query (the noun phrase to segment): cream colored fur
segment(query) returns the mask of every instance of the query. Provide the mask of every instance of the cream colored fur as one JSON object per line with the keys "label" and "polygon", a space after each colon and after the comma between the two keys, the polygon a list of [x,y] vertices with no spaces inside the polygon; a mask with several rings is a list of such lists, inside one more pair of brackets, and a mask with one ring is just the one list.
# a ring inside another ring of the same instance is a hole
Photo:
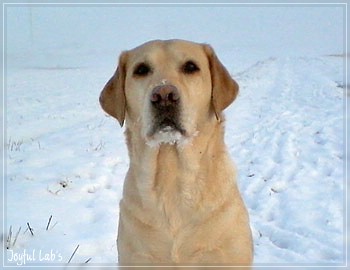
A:
{"label": "cream colored fur", "polygon": [[[126,135],[130,161],[130,166],[124,185],[123,198],[120,203],[120,212],[118,238],[119,264],[124,265],[164,264],[177,265],[189,264],[200,265],[237,265],[250,266],[253,260],[252,241],[248,215],[236,183],[236,170],[231,160],[224,143],[224,129],[222,111],[235,99],[238,92],[238,86],[217,58],[211,47],[207,45],[177,40],[169,41],[152,41],[130,51],[122,52],[117,71],[102,91],[100,101],[104,110],[117,119],[121,125],[126,121]],[[180,120],[187,133],[181,134],[177,132],[149,135],[152,119],[149,97],[153,88],[162,84],[172,84],[179,90],[181,103]],[[146,61],[153,67],[152,73],[141,78],[132,75],[136,64]],[[195,60],[201,70],[195,74],[184,74],[181,70],[181,64],[188,59]]]}

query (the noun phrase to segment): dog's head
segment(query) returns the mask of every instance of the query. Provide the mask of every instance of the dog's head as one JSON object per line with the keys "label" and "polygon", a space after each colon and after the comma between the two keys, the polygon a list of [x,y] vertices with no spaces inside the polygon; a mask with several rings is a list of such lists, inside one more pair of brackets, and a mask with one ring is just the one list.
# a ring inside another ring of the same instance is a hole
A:
{"label": "dog's head", "polygon": [[176,40],[167,41],[152,41],[144,44],[132,50],[123,52],[120,57],[118,67],[115,73],[102,90],[100,101],[102,108],[109,114],[117,119],[122,127],[126,118],[127,125],[137,125],[141,128],[140,132],[146,141],[157,141],[161,143],[175,142],[181,139],[194,136],[202,124],[214,117],[220,119],[222,111],[233,102],[238,93],[238,86],[218,59],[212,48],[208,45]]}

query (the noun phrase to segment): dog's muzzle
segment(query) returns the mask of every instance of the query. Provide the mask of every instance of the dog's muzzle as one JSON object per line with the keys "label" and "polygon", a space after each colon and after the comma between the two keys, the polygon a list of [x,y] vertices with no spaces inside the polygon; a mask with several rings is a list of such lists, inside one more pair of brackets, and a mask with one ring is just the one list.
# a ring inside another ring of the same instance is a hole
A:
{"label": "dog's muzzle", "polygon": [[184,136],[185,131],[181,125],[180,120],[180,106],[181,101],[180,94],[177,88],[173,85],[159,85],[154,88],[151,93],[150,97],[152,116],[153,120],[150,135],[152,135],[160,131],[165,132],[173,131],[177,131]]}

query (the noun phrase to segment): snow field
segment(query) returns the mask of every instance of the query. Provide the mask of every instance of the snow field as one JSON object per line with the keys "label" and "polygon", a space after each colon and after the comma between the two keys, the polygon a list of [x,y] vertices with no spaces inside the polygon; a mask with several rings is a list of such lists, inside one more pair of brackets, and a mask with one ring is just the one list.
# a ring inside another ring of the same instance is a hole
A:
{"label": "snow field", "polygon": [[[24,233],[27,221],[34,229],[34,238],[27,232],[19,235],[15,249],[56,250],[63,256],[63,262],[67,262],[78,243],[80,246],[72,262],[82,262],[87,260],[88,254],[94,254],[92,262],[116,262],[115,240],[117,229],[118,207],[125,172],[128,164],[124,142],[116,146],[116,140],[123,142],[123,135],[117,133],[116,123],[105,117],[99,106],[98,95],[104,81],[97,85],[93,70],[68,70],[26,69],[8,74],[7,113],[8,117],[7,134],[8,141],[7,150],[7,223],[15,231],[21,226]],[[52,222],[57,225],[46,233],[45,229],[50,215],[54,216]],[[98,235],[99,240],[90,242]],[[117,156],[117,150],[121,155]]]}
{"label": "snow field", "polygon": [[335,82],[342,80],[341,58],[321,57],[317,58],[272,58],[265,60],[238,74],[237,78],[241,86],[241,95],[236,104],[229,109],[227,140],[240,172],[240,185],[250,213],[255,243],[256,263],[290,263],[291,261],[301,263],[340,263],[343,259],[344,236],[343,227],[344,222],[343,185],[344,181],[343,168],[344,161],[343,138],[343,89]]}

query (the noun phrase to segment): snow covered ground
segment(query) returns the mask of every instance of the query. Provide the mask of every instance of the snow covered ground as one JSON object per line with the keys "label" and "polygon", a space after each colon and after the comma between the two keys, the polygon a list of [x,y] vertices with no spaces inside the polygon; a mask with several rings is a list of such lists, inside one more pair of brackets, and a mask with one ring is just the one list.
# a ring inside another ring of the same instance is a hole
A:
{"label": "snow covered ground", "polygon": [[[258,42],[242,41],[235,42],[235,34],[220,41],[216,38],[220,33],[214,32],[215,38],[202,39],[194,34],[194,40],[212,43],[220,58],[240,85],[240,94],[236,102],[226,110],[226,140],[229,150],[239,169],[239,185],[250,214],[254,240],[256,266],[304,266],[308,265],[336,266],[345,264],[345,189],[344,110],[347,97],[344,65],[343,44],[334,38],[330,44],[325,42],[324,30],[331,35],[338,31],[339,24],[330,25],[316,20],[334,9],[315,9],[310,17],[304,18],[305,9],[293,10],[292,15],[283,17],[277,9],[269,22],[261,13],[261,6],[243,12],[246,16],[243,22],[253,34],[258,32],[254,27],[260,17],[272,33],[281,33],[273,24],[277,17],[284,22],[289,20],[303,27],[302,18],[309,27],[314,19],[313,32],[295,33],[300,38],[288,45],[288,41],[273,48],[277,37],[259,35],[263,48],[260,52]],[[114,120],[103,113],[98,102],[99,93],[113,72],[119,51],[137,45],[125,34],[124,47],[102,53],[84,49],[80,52],[68,45],[60,50],[50,48],[45,51],[28,55],[19,49],[8,54],[5,77],[6,103],[5,109],[6,131],[5,152],[6,162],[5,185],[5,233],[1,238],[9,248],[5,253],[5,265],[64,266],[76,251],[69,264],[113,266],[117,263],[116,239],[118,219],[118,204],[121,196],[124,177],[128,167],[128,158],[122,130]],[[162,39],[171,28],[137,38],[145,41],[156,35]],[[174,31],[179,37],[190,38],[191,27],[184,31],[179,25]],[[305,42],[309,34],[318,46]],[[179,12],[177,18],[187,17]],[[239,16],[244,17],[241,11],[236,11]],[[48,20],[45,12],[40,14]]]}

